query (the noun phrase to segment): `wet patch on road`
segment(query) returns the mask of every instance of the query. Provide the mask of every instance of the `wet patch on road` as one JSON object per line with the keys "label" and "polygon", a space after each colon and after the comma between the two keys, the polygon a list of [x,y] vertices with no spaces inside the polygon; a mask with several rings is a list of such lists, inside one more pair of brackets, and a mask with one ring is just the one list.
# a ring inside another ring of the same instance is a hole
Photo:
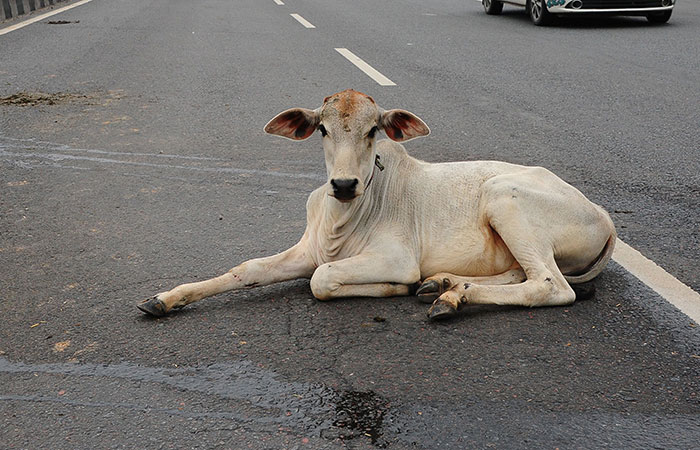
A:
{"label": "wet patch on road", "polygon": [[[343,442],[357,440],[383,449],[390,445],[385,438],[384,417],[389,411],[389,402],[374,392],[339,391],[318,383],[306,383],[286,381],[276,373],[259,367],[248,361],[212,364],[204,367],[182,367],[168,368],[146,367],[130,363],[122,363],[109,365],[68,363],[32,364],[12,362],[0,356],[0,374],[32,374],[36,376],[58,376],[62,385],[73,383],[85,386],[79,390],[103,392],[98,402],[93,399],[39,391],[5,393],[0,396],[0,401],[59,404],[70,407],[93,408],[104,410],[148,411],[169,416],[180,416],[231,421],[245,428],[260,431],[273,427],[294,434],[319,437],[328,441]],[[122,388],[114,397],[102,387],[138,383],[140,391],[148,384],[161,393],[155,398],[151,395],[124,397]],[[166,407],[173,402],[170,396],[185,393],[198,401],[189,400],[188,404],[210,404],[208,410]],[[214,407],[218,403],[223,403],[228,407]],[[164,385],[168,389],[158,389]]]}

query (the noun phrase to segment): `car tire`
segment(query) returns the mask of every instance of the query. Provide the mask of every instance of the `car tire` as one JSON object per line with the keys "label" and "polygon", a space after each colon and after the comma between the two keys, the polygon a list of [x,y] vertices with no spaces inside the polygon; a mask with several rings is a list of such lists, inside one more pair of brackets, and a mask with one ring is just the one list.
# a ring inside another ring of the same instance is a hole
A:
{"label": "car tire", "polygon": [[649,22],[653,24],[663,24],[668,22],[671,16],[672,12],[672,10],[668,10],[661,13],[652,14],[648,14],[646,17]]}
{"label": "car tire", "polygon": [[547,9],[546,4],[546,0],[527,0],[527,10],[531,20],[535,26],[545,26],[553,22],[553,16]]}
{"label": "car tire", "polygon": [[501,1],[497,0],[482,0],[482,5],[486,13],[490,15],[496,15],[501,14],[504,5]]}

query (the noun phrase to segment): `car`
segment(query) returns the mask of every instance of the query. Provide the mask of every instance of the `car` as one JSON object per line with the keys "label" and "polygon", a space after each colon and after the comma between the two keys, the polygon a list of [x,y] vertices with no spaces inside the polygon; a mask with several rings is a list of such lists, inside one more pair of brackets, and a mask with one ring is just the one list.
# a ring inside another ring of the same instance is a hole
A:
{"label": "car", "polygon": [[671,16],[676,0],[504,0],[481,0],[484,9],[487,14],[496,15],[501,13],[505,4],[525,7],[534,25],[542,26],[550,24],[556,16],[561,16],[579,14],[597,14],[635,16],[645,16],[650,23],[661,24],[668,22]]}

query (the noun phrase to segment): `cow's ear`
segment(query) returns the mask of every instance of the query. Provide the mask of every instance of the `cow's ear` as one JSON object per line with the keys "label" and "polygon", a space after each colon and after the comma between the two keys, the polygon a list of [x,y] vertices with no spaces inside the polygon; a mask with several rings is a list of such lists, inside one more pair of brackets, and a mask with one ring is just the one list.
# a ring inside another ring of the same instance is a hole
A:
{"label": "cow's ear", "polygon": [[405,110],[393,109],[381,112],[380,124],[389,138],[400,142],[427,135],[430,133],[429,127],[417,116]]}
{"label": "cow's ear", "polygon": [[264,128],[265,132],[295,140],[302,140],[311,136],[318,126],[319,122],[319,116],[317,111],[303,108],[293,108],[282,112],[269,121]]}

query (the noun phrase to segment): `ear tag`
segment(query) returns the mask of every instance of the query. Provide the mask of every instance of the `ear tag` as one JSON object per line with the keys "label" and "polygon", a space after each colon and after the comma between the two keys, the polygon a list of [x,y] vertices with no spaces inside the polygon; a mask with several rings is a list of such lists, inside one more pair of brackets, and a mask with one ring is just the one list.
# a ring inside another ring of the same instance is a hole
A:
{"label": "ear tag", "polygon": [[375,160],[375,166],[381,171],[382,171],[386,168],[381,164],[380,159],[380,155],[377,154]]}

